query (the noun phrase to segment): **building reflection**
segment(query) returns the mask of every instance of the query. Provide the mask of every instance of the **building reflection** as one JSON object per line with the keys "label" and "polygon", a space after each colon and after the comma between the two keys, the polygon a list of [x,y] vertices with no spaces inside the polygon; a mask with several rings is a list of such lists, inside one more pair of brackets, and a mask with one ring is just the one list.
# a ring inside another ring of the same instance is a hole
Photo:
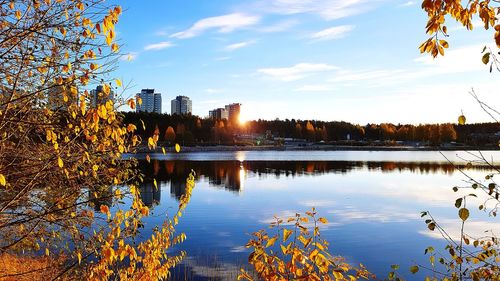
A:
{"label": "building reflection", "polygon": [[156,187],[154,185],[152,182],[147,181],[141,185],[139,189],[140,191],[140,196],[142,201],[146,206],[151,207],[159,204],[161,200],[161,190],[160,186]]}
{"label": "building reflection", "polygon": [[173,181],[173,179],[170,183],[170,192],[171,196],[176,198],[178,201],[182,195],[186,193],[185,188],[186,188],[186,184],[185,181]]}
{"label": "building reflection", "polygon": [[156,189],[153,184],[153,179],[157,180],[158,186],[163,185],[170,186],[171,196],[178,199],[185,193],[186,179],[191,171],[195,171],[198,179],[202,177],[208,180],[210,186],[238,193],[242,191],[246,177],[266,177],[271,176],[277,178],[282,176],[293,177],[305,175],[344,174],[359,170],[380,171],[384,173],[401,172],[408,172],[424,174],[437,173],[452,175],[458,169],[488,170],[492,167],[481,166],[453,165],[448,163],[390,162],[337,161],[215,161],[189,161],[185,160],[169,161],[154,160],[150,163],[141,161],[140,166],[145,176],[145,182],[141,187],[141,195],[146,205],[151,206],[158,203],[162,197],[160,188]]}

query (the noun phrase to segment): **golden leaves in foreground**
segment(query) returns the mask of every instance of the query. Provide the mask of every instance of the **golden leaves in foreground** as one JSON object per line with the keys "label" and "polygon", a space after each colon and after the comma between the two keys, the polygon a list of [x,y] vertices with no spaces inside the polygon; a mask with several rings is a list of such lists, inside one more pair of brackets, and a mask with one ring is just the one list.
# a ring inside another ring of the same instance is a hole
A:
{"label": "golden leaves in foreground", "polygon": [[478,16],[486,31],[490,27],[494,27],[494,40],[497,46],[500,47],[500,26],[496,17],[500,10],[495,1],[480,1],[476,0],[472,1],[445,1],[423,0],[421,7],[427,14],[426,32],[431,37],[423,43],[419,48],[421,53],[425,52],[430,53],[434,58],[438,55],[444,55],[444,50],[449,46],[448,42],[439,38],[440,36],[447,37],[449,36],[445,18],[450,17],[454,19],[464,26],[468,30],[472,30],[473,26],[472,22],[474,17]]}
{"label": "golden leaves in foreground", "polygon": [[[109,230],[106,234],[102,233],[98,234],[97,239],[105,242],[99,254],[100,258],[97,263],[91,266],[89,278],[92,279],[106,280],[112,276],[118,276],[120,280],[162,280],[167,279],[170,275],[170,269],[174,267],[181,262],[186,255],[186,253],[182,251],[176,254],[172,252],[171,248],[175,245],[183,242],[186,238],[185,233],[176,234],[175,228],[185,208],[190,201],[194,187],[194,172],[192,172],[186,180],[186,193],[180,197],[178,208],[171,220],[166,220],[163,225],[156,228],[148,239],[136,245],[131,240],[129,245],[121,236],[124,232],[136,231],[141,221],[141,218],[149,215],[150,211],[140,198],[139,189],[135,186],[131,186],[130,190],[133,197],[133,202],[130,210],[126,211],[118,210],[110,220]],[[110,211],[107,207],[101,206],[101,211]],[[125,258],[129,258],[127,263],[121,263]],[[115,241],[113,244],[106,241]]]}
{"label": "golden leaves in foreground", "polygon": [[[275,221],[270,224],[271,228],[276,229],[276,234],[271,236],[264,229],[252,234],[253,238],[245,246],[252,249],[248,259],[260,279],[267,280],[351,280],[366,279],[375,277],[362,266],[354,267],[345,262],[344,258],[332,256],[328,251],[328,242],[322,239],[320,235],[320,226],[328,223],[326,218],[318,218],[314,208],[303,215],[298,213],[293,217],[285,219],[275,217]],[[251,274],[242,269],[237,280],[254,280]],[[275,246],[277,241],[283,241],[279,246]]]}

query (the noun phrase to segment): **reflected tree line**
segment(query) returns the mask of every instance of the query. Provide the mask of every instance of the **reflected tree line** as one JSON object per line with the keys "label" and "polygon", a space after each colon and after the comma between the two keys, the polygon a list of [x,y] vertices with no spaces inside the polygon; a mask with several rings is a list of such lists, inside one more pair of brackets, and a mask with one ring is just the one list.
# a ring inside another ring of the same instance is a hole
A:
{"label": "reflected tree line", "polygon": [[151,206],[159,203],[161,198],[161,189],[154,186],[153,180],[157,181],[158,187],[163,184],[170,184],[170,195],[178,200],[185,192],[185,181],[191,170],[195,171],[197,180],[207,180],[211,186],[224,189],[233,192],[241,192],[243,188],[243,180],[248,176],[266,177],[271,176],[278,178],[282,176],[291,177],[308,175],[312,176],[328,174],[346,174],[358,170],[378,171],[383,173],[402,172],[408,171],[413,173],[428,174],[434,174],[438,173],[452,175],[457,169],[472,170],[488,170],[492,167],[482,166],[454,165],[447,163],[392,162],[388,161],[383,162],[349,161],[239,161],[197,161],[179,160],[171,161],[151,160],[151,162],[144,161],[139,164],[145,177],[144,182],[140,187],[142,199],[146,205]]}

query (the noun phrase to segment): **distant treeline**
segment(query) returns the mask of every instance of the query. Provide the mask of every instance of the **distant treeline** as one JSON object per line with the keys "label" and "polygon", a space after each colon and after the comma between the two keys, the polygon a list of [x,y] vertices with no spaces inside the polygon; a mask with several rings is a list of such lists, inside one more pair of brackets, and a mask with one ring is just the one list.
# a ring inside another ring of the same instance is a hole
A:
{"label": "distant treeline", "polygon": [[159,140],[172,143],[176,142],[184,145],[203,144],[235,144],[242,143],[243,136],[254,135],[260,135],[262,139],[285,138],[301,139],[313,142],[363,141],[367,142],[382,141],[394,141],[417,142],[432,145],[438,145],[455,141],[470,145],[481,145],[496,144],[498,140],[495,134],[500,131],[500,123],[484,123],[460,125],[452,124],[430,124],[408,125],[386,123],[361,125],[340,121],[297,120],[293,119],[277,120],[260,120],[248,121],[244,125],[232,123],[226,120],[218,120],[203,118],[193,115],[172,115],[164,114],[125,112],[124,122],[135,124],[138,129],[138,134],[144,138],[152,135],[155,131],[159,133]]}

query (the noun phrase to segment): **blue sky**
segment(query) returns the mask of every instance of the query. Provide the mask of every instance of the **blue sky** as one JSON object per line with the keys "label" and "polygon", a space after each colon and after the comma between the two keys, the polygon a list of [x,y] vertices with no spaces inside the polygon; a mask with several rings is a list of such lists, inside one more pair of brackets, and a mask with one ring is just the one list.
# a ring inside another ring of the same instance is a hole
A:
{"label": "blue sky", "polygon": [[238,1],[150,0],[144,1],[126,0],[117,2],[125,9],[117,28],[124,55],[115,76],[131,86],[123,95],[132,96],[143,88],[154,88],[163,95],[163,112],[170,113],[170,100],[180,94],[189,96],[193,101],[193,113],[202,116],[208,115],[208,110],[234,102],[242,103],[242,118],[247,119],[270,119],[281,118],[339,120],[362,124],[370,122],[416,123],[435,122],[455,122],[462,109],[470,122],[490,121],[468,93],[472,87],[480,97],[493,106],[499,100],[495,81],[497,73],[490,74],[487,67],[481,64],[481,52],[484,45],[493,46],[492,33],[480,30],[480,25],[472,32],[468,32],[453,21],[448,23],[450,48],[445,57],[435,59],[419,53],[418,46],[426,39],[425,28],[426,18],[419,1],[387,0],[256,0]]}

